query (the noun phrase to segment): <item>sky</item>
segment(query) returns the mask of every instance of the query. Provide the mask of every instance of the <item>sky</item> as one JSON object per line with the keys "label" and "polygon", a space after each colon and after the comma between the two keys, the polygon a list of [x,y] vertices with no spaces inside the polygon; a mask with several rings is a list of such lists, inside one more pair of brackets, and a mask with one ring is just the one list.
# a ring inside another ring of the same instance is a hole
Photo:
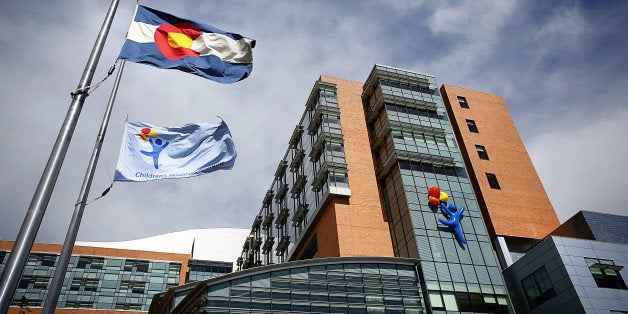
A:
{"label": "sky", "polygon": [[[313,85],[320,75],[364,82],[375,63],[435,75],[439,84],[456,85],[502,95],[560,220],[564,221],[581,209],[628,215],[628,104],[628,1],[519,1],[497,0],[432,1],[301,1],[142,1],[143,5],[256,39],[252,76],[234,84],[220,84],[175,70],[166,70],[127,62],[91,190],[90,200],[99,195],[112,182],[126,119],[164,126],[180,126],[187,123],[211,121],[220,115],[229,125],[239,154],[234,169],[192,178],[138,183],[117,182],[106,196],[86,206],[77,240],[85,241],[124,241],[195,228],[249,228],[288,145],[289,137],[300,118]],[[15,240],[70,104],[70,92],[76,88],[109,5],[109,1],[4,1],[0,2],[0,166],[3,184],[0,190],[0,239]],[[113,76],[90,94],[85,103],[36,239],[40,242],[63,243],[113,83]],[[136,1],[121,1],[94,78],[94,83],[102,79],[119,54]]]}

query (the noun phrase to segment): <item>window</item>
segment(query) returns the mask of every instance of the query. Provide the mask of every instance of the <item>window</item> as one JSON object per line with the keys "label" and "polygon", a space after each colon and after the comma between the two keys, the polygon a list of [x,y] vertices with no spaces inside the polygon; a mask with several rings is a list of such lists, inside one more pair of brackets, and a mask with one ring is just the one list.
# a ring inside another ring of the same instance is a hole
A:
{"label": "window", "polygon": [[48,283],[50,280],[50,278],[46,277],[36,277],[34,282],[33,287],[35,289],[44,289],[48,288]]}
{"label": "window", "polygon": [[489,160],[489,158],[485,147],[481,145],[475,145],[476,149],[480,159]]}
{"label": "window", "polygon": [[500,189],[500,187],[499,183],[495,174],[491,173],[486,173],[486,176],[490,186],[493,189]]}
{"label": "window", "polygon": [[21,307],[41,307],[43,299],[42,300],[38,299],[27,299],[26,296],[22,295],[20,299],[14,297],[12,305],[17,305]]}
{"label": "window", "polygon": [[341,141],[336,140],[332,140],[326,141],[325,146],[325,161],[337,162],[341,163],[345,163],[345,158],[343,144]]}
{"label": "window", "polygon": [[41,257],[41,265],[44,266],[53,267],[55,266],[56,256],[54,255],[45,255]]}
{"label": "window", "polygon": [[344,187],[348,188],[348,183],[347,174],[346,170],[338,169],[330,169],[329,172],[329,185],[331,186],[340,187]]}
{"label": "window", "polygon": [[544,266],[543,266],[537,270],[533,273],[521,281],[521,284],[527,299],[530,308],[534,308],[542,304],[556,295],[556,293],[553,287],[546,270]]}
{"label": "window", "polygon": [[27,266],[37,266],[42,265],[40,266],[54,267],[57,256],[56,255],[46,254],[41,254],[33,253],[35,254],[30,254],[27,262]]}
{"label": "window", "polygon": [[119,292],[122,293],[129,293],[129,292],[137,294],[143,294],[145,291],[146,284],[145,282],[135,281],[122,281],[120,284]]}
{"label": "window", "polygon": [[115,309],[130,310],[141,310],[141,304],[125,303],[116,303]]}
{"label": "window", "polygon": [[87,260],[82,257],[80,257],[78,262],[77,264],[77,268],[82,269],[88,268],[87,267],[88,264],[89,266],[89,261]]}
{"label": "window", "polygon": [[124,268],[125,271],[148,272],[149,266],[149,262],[144,260],[131,260],[129,259],[125,261]]}
{"label": "window", "polygon": [[91,269],[102,269],[104,264],[104,258],[93,257],[85,256],[80,256],[78,261],[77,264],[77,268],[84,269],[88,268]]}
{"label": "window", "polygon": [[499,295],[461,292],[429,291],[429,299],[433,310],[442,310],[460,312],[498,313],[508,313],[508,306],[505,296]]}
{"label": "window", "polygon": [[149,267],[148,262],[144,262],[146,263],[138,263],[136,266],[136,271],[139,272],[148,272]]}
{"label": "window", "polygon": [[479,133],[477,126],[474,120],[465,119],[470,132],[477,133]]}
{"label": "window", "polygon": [[80,291],[80,288],[83,287],[83,291],[89,291],[94,292],[98,291],[98,289],[99,279],[79,278],[73,278],[70,288],[71,291]]}
{"label": "window", "polygon": [[469,109],[469,106],[465,97],[457,96],[458,101],[461,108],[464,108]]}
{"label": "window", "polygon": [[28,289],[30,284],[33,283],[34,283],[34,279],[30,277],[24,276],[20,281],[18,285],[18,288],[21,289]]}
{"label": "window", "polygon": [[589,258],[584,258],[594,279],[598,287],[603,288],[619,289],[628,290],[626,284],[621,276],[619,272],[623,267],[614,264],[612,260],[597,259]]}
{"label": "window", "polygon": [[[18,288],[25,289],[44,289],[48,288],[48,284],[50,280],[50,277],[36,276],[24,276],[20,281],[18,285]],[[31,286],[30,285],[32,284],[32,288],[30,288]]]}
{"label": "window", "polygon": [[170,263],[168,267],[168,271],[169,275],[175,276],[179,276],[181,267],[181,264],[177,263]]}

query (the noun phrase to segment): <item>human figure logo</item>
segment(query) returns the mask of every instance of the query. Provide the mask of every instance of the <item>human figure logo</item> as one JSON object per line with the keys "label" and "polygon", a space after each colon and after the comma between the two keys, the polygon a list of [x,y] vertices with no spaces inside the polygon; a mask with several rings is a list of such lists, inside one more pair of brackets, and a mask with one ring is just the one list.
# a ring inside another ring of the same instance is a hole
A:
{"label": "human figure logo", "polygon": [[155,169],[159,169],[159,165],[158,160],[160,153],[168,146],[169,142],[164,142],[160,139],[156,138],[154,142],[152,138],[154,138],[157,136],[157,132],[155,130],[148,128],[143,128],[139,136],[144,140],[148,139],[148,140],[154,150],[149,152],[148,151],[140,150],[141,153],[147,156],[152,157]]}
{"label": "human figure logo", "polygon": [[440,205],[444,211],[447,216],[447,220],[439,218],[438,221],[443,224],[454,229],[456,236],[461,243],[466,244],[467,242],[462,231],[460,224],[460,220],[466,208],[463,205],[459,210],[455,204],[447,204],[448,199],[448,195],[437,187],[433,186],[428,189],[429,198],[428,198],[429,204],[434,205]]}
{"label": "human figure logo", "polygon": [[442,219],[438,219],[441,223],[454,229],[454,231],[458,239],[464,244],[466,244],[466,240],[462,232],[460,224],[460,220],[464,211],[465,211],[465,207],[463,206],[458,210],[456,204],[450,204],[447,206],[441,202],[441,206],[447,214],[449,218],[446,220]]}

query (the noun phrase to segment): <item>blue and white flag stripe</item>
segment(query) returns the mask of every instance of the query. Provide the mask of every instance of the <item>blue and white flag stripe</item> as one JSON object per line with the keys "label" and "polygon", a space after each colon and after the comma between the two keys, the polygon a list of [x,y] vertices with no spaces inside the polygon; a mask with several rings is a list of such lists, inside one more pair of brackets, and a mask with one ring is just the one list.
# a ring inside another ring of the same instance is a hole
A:
{"label": "blue and white flag stripe", "polygon": [[115,181],[133,181],[138,182],[162,179],[192,177],[212,172],[218,170],[227,170],[233,167],[237,154],[228,126],[225,121],[218,123],[206,123],[190,124],[180,127],[161,127],[142,122],[127,123],[115,175]]}

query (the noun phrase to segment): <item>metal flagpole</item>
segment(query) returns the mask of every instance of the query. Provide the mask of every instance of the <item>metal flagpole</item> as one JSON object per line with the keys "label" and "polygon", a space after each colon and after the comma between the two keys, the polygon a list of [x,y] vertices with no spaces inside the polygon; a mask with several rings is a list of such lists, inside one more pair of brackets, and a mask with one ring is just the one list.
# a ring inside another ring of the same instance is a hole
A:
{"label": "metal flagpole", "polygon": [[59,259],[56,266],[50,289],[47,294],[42,313],[48,314],[52,314],[56,308],[58,300],[78,232],[84,209],[86,205],[99,156],[107,129],[115,99],[124,67],[125,61],[121,60],[117,74],[103,118],[97,138],[79,195],[70,225],[68,229]]}
{"label": "metal flagpole", "polygon": [[108,11],[84,70],[76,91],[72,93],[72,100],[65,119],[58,135],[23,222],[10,254],[4,270],[0,279],[0,313],[6,313],[11,304],[16,289],[48,204],[66,154],[84,102],[87,96],[87,90],[90,85],[115,14],[119,0],[112,0]]}

